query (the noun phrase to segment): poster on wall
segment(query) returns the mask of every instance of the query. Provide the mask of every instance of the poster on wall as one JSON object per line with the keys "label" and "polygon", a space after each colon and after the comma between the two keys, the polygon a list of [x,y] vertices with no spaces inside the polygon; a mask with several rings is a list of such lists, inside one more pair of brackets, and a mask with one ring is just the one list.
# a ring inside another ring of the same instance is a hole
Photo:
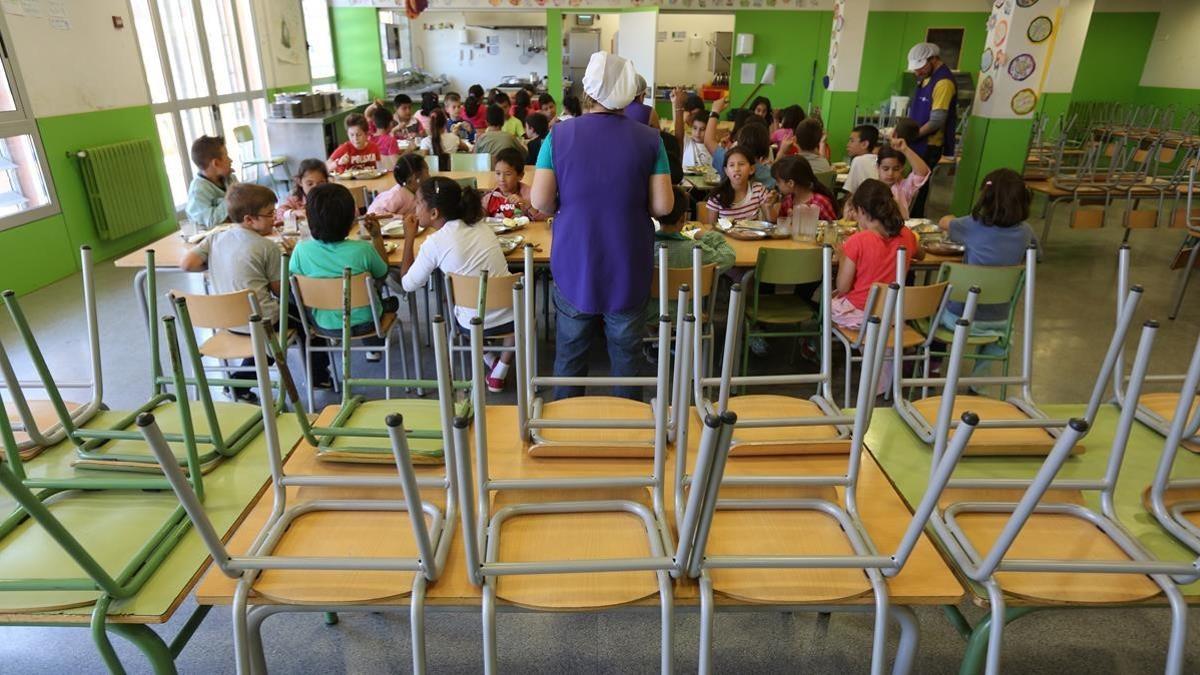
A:
{"label": "poster on wall", "polygon": [[281,63],[296,64],[302,64],[304,60],[305,43],[299,3],[294,2],[280,5],[276,7],[277,14],[271,19],[272,41],[276,59]]}

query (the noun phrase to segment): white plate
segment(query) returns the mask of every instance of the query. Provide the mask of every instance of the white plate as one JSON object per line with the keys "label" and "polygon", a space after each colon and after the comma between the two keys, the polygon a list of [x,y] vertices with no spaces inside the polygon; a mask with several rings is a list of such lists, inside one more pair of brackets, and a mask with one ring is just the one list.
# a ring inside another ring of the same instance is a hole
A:
{"label": "white plate", "polygon": [[523,235],[514,235],[512,236],[502,236],[498,238],[501,248],[505,255],[512,253],[524,243],[525,239]]}

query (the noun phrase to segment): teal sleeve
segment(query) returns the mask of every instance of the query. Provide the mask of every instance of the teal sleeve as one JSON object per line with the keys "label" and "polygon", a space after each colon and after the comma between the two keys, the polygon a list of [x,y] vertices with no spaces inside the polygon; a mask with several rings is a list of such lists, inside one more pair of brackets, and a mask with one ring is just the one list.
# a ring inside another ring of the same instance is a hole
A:
{"label": "teal sleeve", "polygon": [[536,169],[541,169],[554,170],[552,149],[553,131],[551,131],[544,140],[540,147],[536,162]]}
{"label": "teal sleeve", "polygon": [[289,273],[293,275],[303,275],[303,264],[302,266],[304,242],[300,242],[292,252],[289,257]]}
{"label": "teal sleeve", "polygon": [[385,260],[381,258],[370,242],[364,242],[367,246],[367,267],[372,277],[378,279],[385,278],[388,274],[388,266]]}
{"label": "teal sleeve", "polygon": [[663,141],[660,136],[659,140],[657,157],[652,175],[668,175],[671,173],[668,159]]}

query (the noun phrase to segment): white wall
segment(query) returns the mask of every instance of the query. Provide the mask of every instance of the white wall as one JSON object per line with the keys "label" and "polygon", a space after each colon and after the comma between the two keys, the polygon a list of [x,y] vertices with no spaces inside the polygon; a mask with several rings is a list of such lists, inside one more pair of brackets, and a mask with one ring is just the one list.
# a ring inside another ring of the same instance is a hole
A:
{"label": "white wall", "polygon": [[[256,31],[259,41],[267,88],[276,88],[310,84],[310,75],[304,23],[299,0],[254,0],[257,20]],[[301,47],[297,52],[300,57],[296,63],[291,57],[281,57],[277,44],[280,18],[285,15],[289,16],[293,40],[298,40]]]}
{"label": "white wall", "polygon": [[644,11],[619,14],[619,33],[617,41],[617,54],[633,62],[636,71],[645,79],[652,92],[655,83],[657,12]]}
{"label": "white wall", "polygon": [[1068,93],[1072,91],[1092,14],[1100,3],[1095,0],[1072,0],[1063,10],[1054,45],[1048,72],[1044,81],[1042,91],[1049,93]]}
{"label": "white wall", "polygon": [[[711,82],[714,74],[709,68],[711,46],[703,44],[699,54],[689,54],[689,39],[696,34],[705,42],[711,41],[713,32],[721,31],[732,32],[734,28],[734,16],[730,14],[705,14],[659,13],[657,32],[667,34],[666,41],[657,43],[655,81],[660,85],[697,86]],[[682,41],[675,41],[672,37],[672,32],[686,32],[687,36]]]}
{"label": "white wall", "polygon": [[[487,35],[500,35],[500,54],[488,55],[486,50],[459,44],[458,31],[466,27],[464,14],[460,12],[435,12],[427,11],[418,18],[410,21],[410,27],[415,63],[433,75],[445,74],[450,81],[449,89],[464,95],[471,84],[480,84],[486,89],[496,86],[504,75],[527,76],[533,71],[544,77],[547,71],[545,52],[534,55],[528,63],[520,63],[521,41],[529,35],[529,31],[513,30],[494,31],[477,27],[468,27],[471,43],[485,43]],[[426,25],[432,26],[451,23],[454,28],[424,30]]]}
{"label": "white wall", "polygon": [[[43,10],[43,16],[37,17],[7,14],[5,17],[13,43],[10,47],[15,53],[34,115],[41,117],[63,115],[148,104],[149,97],[132,18],[125,0],[64,0],[62,5],[70,28],[63,30],[51,26],[51,17],[45,15],[47,3],[37,3]],[[122,17],[125,28],[115,29],[112,22],[112,16]]]}
{"label": "white wall", "polygon": [[1194,0],[1168,0],[1163,6],[1140,82],[1141,86],[1200,89],[1200,68],[1196,68],[1196,41],[1200,34],[1200,4]]}

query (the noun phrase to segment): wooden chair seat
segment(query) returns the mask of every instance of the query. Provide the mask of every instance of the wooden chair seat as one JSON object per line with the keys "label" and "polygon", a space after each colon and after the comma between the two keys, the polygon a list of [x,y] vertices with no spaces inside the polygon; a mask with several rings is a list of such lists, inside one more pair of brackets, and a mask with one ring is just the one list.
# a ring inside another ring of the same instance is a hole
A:
{"label": "wooden chair seat", "polygon": [[[221,330],[216,332],[199,346],[199,350],[202,356],[224,360],[253,358],[253,344],[250,336],[232,332],[227,330]],[[288,331],[287,341],[291,341],[296,332],[292,327]]]}
{"label": "wooden chair seat", "polygon": [[[160,472],[159,465],[146,443],[140,440],[111,440],[95,449],[94,453],[113,455],[139,455],[139,462],[99,458],[74,460],[71,466],[94,468],[116,468],[138,471]],[[261,411],[258,405],[221,401],[214,401],[213,405],[220,428],[226,435],[226,444],[232,444],[241,438],[233,432],[255,418],[261,418]],[[163,404],[154,410],[156,420],[164,434],[180,434],[182,425],[177,402]],[[194,432],[198,435],[208,435],[210,428],[203,406],[193,405],[190,410]],[[210,470],[221,456],[208,446],[201,446],[200,453],[204,471]],[[187,456],[182,442],[172,442],[168,444],[176,456],[182,460]],[[248,433],[256,435],[260,427],[252,426]],[[136,429],[131,423],[128,430]]]}
{"label": "wooden chair seat", "polygon": [[[816,511],[782,510],[718,510],[714,516],[707,555],[852,555],[853,551],[844,533],[834,518]],[[851,569],[714,569],[710,572],[716,592],[746,602],[776,604],[816,604],[842,601],[871,593],[870,585],[864,571]],[[837,494],[833,488],[806,489],[817,494],[806,495],[837,502]]]}
{"label": "wooden chair seat", "polygon": [[[440,403],[436,400],[412,399],[391,399],[387,400],[365,401],[357,406],[342,426],[346,428],[383,429],[386,416],[393,413],[402,413],[406,429],[441,431]],[[316,453],[318,459],[327,462],[394,464],[390,439],[381,438],[336,437],[329,445],[319,448]],[[444,463],[444,447],[441,439],[424,439],[408,439],[413,465],[440,465]]]}
{"label": "wooden chair seat", "polygon": [[[535,429],[529,454],[536,457],[562,457],[653,458],[654,429]],[[608,396],[582,396],[541,403],[541,419],[642,419],[653,423],[653,409],[649,404],[624,398]]]}
{"label": "wooden chair seat", "polygon": [[[1157,596],[1162,590],[1146,576],[1130,574],[1107,574],[998,572],[996,578],[1008,596],[1041,604],[1114,604],[1140,602]],[[1030,517],[1005,558],[1012,559],[1129,561],[1129,557],[1103,532],[1088,522],[1068,515],[1036,513]],[[974,547],[982,553],[990,549],[1009,518],[1009,514],[966,513],[959,516],[957,520]],[[988,499],[988,494],[978,501]]]}
{"label": "wooden chair seat", "polygon": [[[27,403],[37,428],[44,430],[56,425],[60,422],[53,405],[49,400],[41,399],[27,399]],[[39,446],[30,448],[20,453],[22,460],[29,460],[36,456],[45,449]],[[21,420],[19,415],[10,404],[7,408],[7,415],[11,424],[20,424]],[[14,431],[14,439],[18,444],[27,443],[31,439],[25,431]],[[64,402],[69,413],[73,414],[84,404],[73,402]],[[3,453],[0,453],[0,461],[4,461]]]}
{"label": "wooden chair seat", "polygon": [[[975,430],[965,451],[964,455],[1009,456],[1046,456],[1053,446],[1055,439],[1043,428],[986,428],[980,427]],[[959,419],[963,412],[973,411],[983,420],[1020,420],[1030,418],[1016,406],[1009,402],[981,396],[960,395],[955,397],[952,419]],[[934,426],[938,409],[941,403],[942,396],[933,396],[912,402],[912,406],[930,426]],[[1071,454],[1079,454],[1085,451],[1083,444],[1078,444],[1071,450]]]}
{"label": "wooden chair seat", "polygon": [[791,295],[775,295],[765,294],[759,296],[757,309],[750,302],[746,306],[745,314],[748,320],[756,322],[774,324],[791,324],[800,323],[814,318],[814,312],[799,296]]}
{"label": "wooden chair seat", "polygon": [[1042,179],[1038,180],[1026,180],[1026,187],[1032,192],[1044,194],[1052,198],[1070,196],[1070,192],[1054,185],[1050,179]]}
{"label": "wooden chair seat", "polygon": [[[1139,407],[1157,416],[1168,423],[1174,418],[1176,406],[1178,405],[1179,396],[1178,392],[1156,392],[1143,394],[1139,398]],[[1200,443],[1189,439],[1184,439],[1181,443],[1182,447],[1194,453],[1200,453]],[[1189,418],[1196,414],[1197,408],[1200,403],[1200,396],[1194,398],[1193,402],[1188,414]]]}
{"label": "wooden chair seat", "polygon": [[[903,327],[902,340],[902,346],[905,348],[915,347],[924,343],[927,337],[927,335],[907,324]],[[834,329],[841,333],[852,343],[857,342],[860,334],[859,330],[838,326]],[[895,342],[894,331],[889,330],[887,345],[889,348],[893,347]]]}
{"label": "wooden chair seat", "polygon": [[[823,454],[844,454],[849,452],[850,442],[848,435],[834,426],[817,426],[766,428],[746,428],[738,427],[735,431],[729,456],[796,455]],[[729,398],[729,408],[742,420],[785,417],[825,417],[825,412],[813,401],[788,396],[770,395],[744,395]]]}
{"label": "wooden chair seat", "polygon": [[[302,515],[294,520],[274,551],[274,555],[289,556],[373,558],[390,557],[419,557],[416,542],[412,537],[409,515],[405,512],[335,511],[319,511]],[[349,571],[265,570],[255,581],[252,593],[278,603],[305,605],[367,604],[409,596],[416,573],[409,571]]]}
{"label": "wooden chair seat", "polygon": [[[545,561],[643,557],[651,555],[644,521],[627,512],[602,512],[595,513],[537,514],[516,516],[506,521],[500,529],[498,559],[502,562]],[[628,572],[524,575],[504,575],[497,579],[497,594],[501,598],[521,607],[556,610],[587,610],[625,605],[656,595],[659,591],[655,572]],[[649,493],[646,489],[502,491],[495,496],[494,510],[515,503],[609,499],[629,499],[650,506]]]}

